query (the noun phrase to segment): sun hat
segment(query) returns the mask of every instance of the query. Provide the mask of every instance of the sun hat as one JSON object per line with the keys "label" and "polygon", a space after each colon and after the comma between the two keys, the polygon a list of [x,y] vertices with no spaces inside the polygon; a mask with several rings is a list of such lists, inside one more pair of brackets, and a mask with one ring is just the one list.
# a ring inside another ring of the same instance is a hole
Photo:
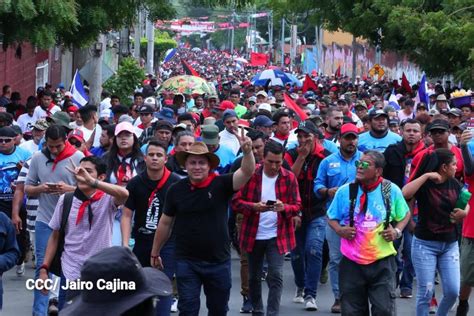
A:
{"label": "sun hat", "polygon": [[183,151],[176,153],[176,159],[179,164],[183,166],[185,165],[185,162],[187,158],[191,155],[205,156],[209,160],[210,168],[213,169],[217,168],[219,166],[220,160],[218,156],[213,153],[209,152],[207,145],[203,142],[196,142],[192,145],[191,145],[188,151]]}

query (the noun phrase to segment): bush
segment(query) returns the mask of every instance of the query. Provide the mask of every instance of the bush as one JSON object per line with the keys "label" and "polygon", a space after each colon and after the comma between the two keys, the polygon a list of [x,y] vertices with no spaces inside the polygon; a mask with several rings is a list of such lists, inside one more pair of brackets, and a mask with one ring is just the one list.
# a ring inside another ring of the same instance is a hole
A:
{"label": "bush", "polygon": [[[162,61],[167,50],[177,47],[177,43],[174,39],[170,38],[169,34],[165,32],[160,32],[155,29],[154,52],[154,65],[158,65],[158,63]],[[140,44],[140,55],[146,59],[147,51],[147,45],[148,43],[147,38],[142,38]]]}

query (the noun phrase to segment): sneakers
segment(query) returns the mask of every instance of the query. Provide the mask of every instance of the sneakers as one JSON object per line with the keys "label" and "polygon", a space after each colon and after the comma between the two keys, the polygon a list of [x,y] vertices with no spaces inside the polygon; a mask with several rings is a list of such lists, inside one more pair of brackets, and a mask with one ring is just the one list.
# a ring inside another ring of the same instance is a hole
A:
{"label": "sneakers", "polygon": [[437,301],[435,297],[433,297],[430,302],[429,310],[429,314],[435,314],[437,313],[438,305]]}
{"label": "sneakers", "polygon": [[16,268],[16,275],[19,277],[23,276],[25,273],[25,263],[20,264],[22,265],[17,265]]}
{"label": "sneakers", "polygon": [[243,304],[240,310],[240,313],[251,313],[252,311],[252,305],[250,300],[249,297],[245,296],[243,296]]}
{"label": "sneakers", "polygon": [[292,253],[288,252],[284,254],[284,260],[287,261],[291,261],[291,254]]}
{"label": "sneakers", "polygon": [[469,308],[469,304],[467,300],[460,300],[459,303],[458,308],[457,306],[456,316],[467,316],[468,314]]}
{"label": "sneakers", "polygon": [[308,296],[304,299],[305,309],[307,311],[317,311],[318,308],[317,307],[315,300],[316,299],[310,296]]}
{"label": "sneakers", "polygon": [[302,288],[297,288],[295,296],[293,299],[293,302],[296,303],[302,304],[305,303],[304,296],[303,298],[303,293],[304,289]]}
{"label": "sneakers", "polygon": [[326,284],[328,281],[328,271],[327,269],[323,269],[320,276],[320,283],[322,284]]}
{"label": "sneakers", "polygon": [[267,275],[268,275],[268,271],[264,270],[263,269],[261,276],[261,281],[266,281]]}
{"label": "sneakers", "polygon": [[331,308],[331,313],[337,313],[337,314],[341,313],[341,309],[340,300],[338,299],[337,298]]}
{"label": "sneakers", "polygon": [[170,310],[171,313],[177,313],[178,311],[178,300],[175,296],[173,299],[173,300]]}
{"label": "sneakers", "polygon": [[407,289],[405,291],[405,289],[400,291],[400,298],[411,298],[413,297],[412,293],[413,292]]}
{"label": "sneakers", "polygon": [[58,300],[55,298],[49,300],[48,313],[48,315],[58,315],[59,312],[58,307]]}

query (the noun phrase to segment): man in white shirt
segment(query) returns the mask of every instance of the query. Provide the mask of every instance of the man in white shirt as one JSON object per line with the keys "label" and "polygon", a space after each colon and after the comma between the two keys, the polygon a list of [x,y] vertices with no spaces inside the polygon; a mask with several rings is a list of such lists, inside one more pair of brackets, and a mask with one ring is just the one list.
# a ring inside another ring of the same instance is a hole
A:
{"label": "man in white shirt", "polygon": [[26,113],[20,115],[17,120],[17,124],[21,127],[22,133],[27,133],[31,131],[32,130],[32,126],[36,121],[34,118],[34,112],[37,105],[37,99],[34,97],[30,96],[27,100],[26,107]]}
{"label": "man in white shirt", "polygon": [[[100,146],[100,138],[102,131],[101,125],[97,124],[98,120],[97,115],[97,107],[93,105],[87,105],[80,108],[77,113],[76,120],[79,126],[78,128],[84,133],[84,139],[86,143],[90,144],[89,148],[92,147],[96,147]],[[93,137],[93,139],[90,138]]]}
{"label": "man in white shirt", "polygon": [[224,111],[223,116],[223,121],[225,129],[219,133],[220,139],[220,145],[231,149],[234,155],[238,155],[237,154],[240,148],[239,140],[236,136],[236,132],[240,134],[238,124],[238,118],[236,112],[233,110],[229,109]]}
{"label": "man in white shirt", "polygon": [[44,119],[47,117],[51,116],[55,113],[59,111],[61,111],[60,107],[54,104],[53,101],[52,97],[52,93],[48,91],[44,91],[42,96],[41,99],[40,105],[36,107],[33,116],[35,122],[39,119]]}
{"label": "man in white shirt", "polygon": [[42,139],[44,136],[46,130],[49,126],[50,125],[45,119],[41,119],[36,121],[34,125],[32,127],[32,139],[27,141],[23,142],[19,147],[24,149],[28,151],[32,154],[33,154],[39,150],[39,144]]}

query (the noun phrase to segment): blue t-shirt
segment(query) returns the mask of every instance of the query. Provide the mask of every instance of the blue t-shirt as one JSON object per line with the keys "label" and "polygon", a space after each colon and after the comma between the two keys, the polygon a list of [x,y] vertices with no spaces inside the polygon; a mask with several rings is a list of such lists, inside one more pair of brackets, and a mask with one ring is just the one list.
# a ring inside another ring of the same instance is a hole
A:
{"label": "blue t-shirt", "polygon": [[236,157],[232,150],[229,148],[225,146],[219,146],[218,150],[213,153],[218,156],[220,160],[220,163],[218,167],[215,171],[216,171],[220,174],[224,174],[229,172],[232,164],[236,158]]}
{"label": "blue t-shirt", "polygon": [[0,154],[0,210],[11,212],[14,190],[12,186],[16,180],[20,172],[21,168],[18,163],[27,161],[31,156],[30,152],[20,147],[16,147],[14,152],[10,154]]}
{"label": "blue t-shirt", "polygon": [[402,140],[401,136],[395,133],[388,131],[387,135],[382,138],[376,138],[372,136],[370,132],[365,132],[359,135],[358,148],[362,153],[368,150],[375,150],[383,153],[388,146],[396,143]]}

